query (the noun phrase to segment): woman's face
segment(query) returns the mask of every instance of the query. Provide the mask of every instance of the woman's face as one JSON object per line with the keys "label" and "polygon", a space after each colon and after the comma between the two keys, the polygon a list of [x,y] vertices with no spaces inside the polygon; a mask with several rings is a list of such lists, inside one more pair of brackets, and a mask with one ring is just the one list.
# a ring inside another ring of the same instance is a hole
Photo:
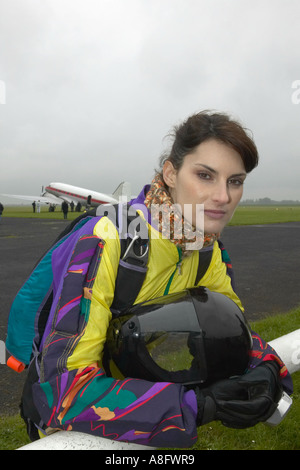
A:
{"label": "woman's face", "polygon": [[191,217],[188,217],[194,226],[198,225],[197,212],[201,206],[196,206],[204,204],[204,229],[205,233],[219,233],[231,219],[243,193],[243,183],[246,177],[246,171],[242,160],[240,156],[235,150],[223,143],[217,140],[210,139],[200,144],[193,153],[186,155],[184,162],[179,170],[175,170],[171,162],[167,161],[164,166],[163,171],[164,180],[168,187],[174,203],[179,204],[186,219],[186,209],[183,205],[189,205]]}

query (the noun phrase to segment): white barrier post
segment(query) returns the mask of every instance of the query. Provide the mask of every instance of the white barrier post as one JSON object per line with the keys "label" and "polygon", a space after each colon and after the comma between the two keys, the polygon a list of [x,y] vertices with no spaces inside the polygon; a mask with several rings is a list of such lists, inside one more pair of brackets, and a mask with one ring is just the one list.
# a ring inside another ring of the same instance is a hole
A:
{"label": "white barrier post", "polygon": [[[156,448],[136,444],[128,443],[106,439],[79,432],[58,431],[42,439],[33,442],[16,450],[105,450],[113,450],[117,451],[130,450],[156,450]],[[288,334],[269,342],[269,343],[281,358],[286,365],[288,370],[291,374],[300,370],[300,329]]]}
{"label": "white barrier post", "polygon": [[268,343],[274,349],[285,364],[290,374],[300,370],[300,329],[299,329],[276,339]]}
{"label": "white barrier post", "polygon": [[109,450],[116,451],[156,450],[156,448],[136,444],[117,441],[103,438],[79,432],[71,431],[59,431],[37,441],[35,441],[17,449],[18,450],[96,450],[107,451]]}

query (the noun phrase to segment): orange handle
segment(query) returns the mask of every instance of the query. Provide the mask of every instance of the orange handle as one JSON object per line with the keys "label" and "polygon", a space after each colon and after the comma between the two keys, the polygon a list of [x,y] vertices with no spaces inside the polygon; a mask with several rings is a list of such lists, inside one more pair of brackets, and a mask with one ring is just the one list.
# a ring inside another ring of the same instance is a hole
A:
{"label": "orange handle", "polygon": [[19,361],[15,358],[12,356],[11,355],[7,361],[7,366],[11,368],[13,370],[19,373],[23,372],[23,371],[25,368],[25,364]]}

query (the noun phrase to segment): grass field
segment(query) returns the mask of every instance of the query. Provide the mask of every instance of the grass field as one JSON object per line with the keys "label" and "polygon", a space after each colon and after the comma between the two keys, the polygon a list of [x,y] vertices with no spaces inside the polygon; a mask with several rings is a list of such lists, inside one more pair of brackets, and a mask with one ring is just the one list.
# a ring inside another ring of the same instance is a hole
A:
{"label": "grass field", "polygon": [[[230,225],[241,225],[266,224],[292,222],[296,222],[300,221],[300,206],[239,206],[236,211]],[[55,219],[63,219],[63,213],[58,209],[54,212],[48,212],[48,206],[43,206],[40,213],[33,213],[31,206],[7,206],[3,213],[3,217],[26,217],[38,219],[40,218]],[[68,220],[74,220],[79,214],[78,212],[68,212]]]}
{"label": "grass field", "polygon": [[[41,206],[41,213],[36,213],[38,212],[33,213],[31,206],[6,206],[3,213],[3,217],[15,217],[41,219],[57,219],[62,220],[64,219],[63,212],[59,209],[53,212],[49,212],[48,206]],[[74,219],[81,214],[77,212],[71,212],[71,210],[68,214],[68,218],[70,221]]]}
{"label": "grass field", "polygon": [[300,206],[241,206],[237,208],[237,209],[229,225],[238,225],[269,224],[276,223],[295,222],[300,221]]}

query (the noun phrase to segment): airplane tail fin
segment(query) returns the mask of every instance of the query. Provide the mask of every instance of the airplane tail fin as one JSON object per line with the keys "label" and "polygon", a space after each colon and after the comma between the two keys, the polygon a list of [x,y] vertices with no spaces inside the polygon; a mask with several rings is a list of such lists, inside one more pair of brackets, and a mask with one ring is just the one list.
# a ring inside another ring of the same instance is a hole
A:
{"label": "airplane tail fin", "polygon": [[112,195],[113,198],[117,200],[124,199],[128,201],[131,199],[131,184],[128,182],[123,182],[119,184],[119,185],[116,189]]}

